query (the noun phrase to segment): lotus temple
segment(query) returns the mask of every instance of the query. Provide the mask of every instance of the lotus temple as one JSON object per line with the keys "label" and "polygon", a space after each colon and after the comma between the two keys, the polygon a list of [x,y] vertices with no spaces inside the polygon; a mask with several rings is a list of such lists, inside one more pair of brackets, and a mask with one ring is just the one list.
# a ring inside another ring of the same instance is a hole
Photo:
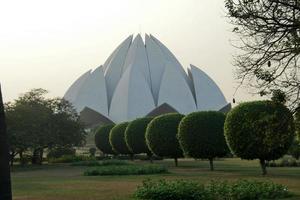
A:
{"label": "lotus temple", "polygon": [[94,70],[90,70],[79,77],[70,87],[65,94],[64,98],[72,103],[76,109],[80,114],[82,120],[90,127],[112,122],[116,123],[127,121],[146,116],[156,116],[164,113],[175,112],[186,114],[197,111],[210,111],[208,110],[227,112],[232,106],[227,102],[221,90],[211,78],[204,72],[196,66],[190,65],[186,71],[180,63],[167,47],[152,35],[145,35],[145,43],[140,34],[135,37],[130,36],[119,45],[102,65]]}

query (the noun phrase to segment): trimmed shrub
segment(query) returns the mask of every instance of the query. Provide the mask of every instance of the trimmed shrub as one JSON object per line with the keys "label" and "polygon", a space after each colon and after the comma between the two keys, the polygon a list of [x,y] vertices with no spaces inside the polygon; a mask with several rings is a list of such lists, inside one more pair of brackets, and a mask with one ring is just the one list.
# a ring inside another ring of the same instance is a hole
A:
{"label": "trimmed shrub", "polygon": [[134,194],[134,197],[141,200],[202,200],[204,199],[209,200],[209,194],[207,193],[203,184],[200,184],[194,181],[190,181],[182,180],[170,181],[162,180],[154,181],[149,179],[145,181],[144,180],[142,185],[138,187]]}
{"label": "trimmed shrub", "polygon": [[180,114],[176,113],[169,113],[171,114],[166,114],[156,117],[149,123],[147,128],[146,131],[146,142],[149,148],[155,155],[163,157],[167,157],[174,158],[175,162],[175,166],[177,166],[177,159],[181,157],[183,157],[183,153],[179,145],[179,143],[176,137],[179,123],[184,116]]}
{"label": "trimmed shrub", "polygon": [[138,187],[134,194],[134,198],[142,200],[210,200],[248,200],[271,199],[279,199],[286,198],[292,196],[291,194],[285,186],[271,182],[262,181],[246,180],[241,180],[231,183],[224,181],[212,181],[206,185],[194,181],[186,180],[177,180],[173,181],[159,180],[153,181],[149,179],[143,182],[143,185]]}
{"label": "trimmed shrub", "polygon": [[48,162],[51,163],[71,163],[75,162],[84,161],[95,160],[95,158],[87,156],[69,155],[65,155],[59,158],[49,158]]}
{"label": "trimmed shrub", "polygon": [[[161,157],[159,157],[155,155],[153,155],[151,157],[144,155],[138,155],[137,154],[136,159],[139,159],[143,161],[149,161],[150,159],[151,162],[155,160],[163,160],[163,158]],[[150,153],[152,154],[152,152]]]}
{"label": "trimmed shrub", "polygon": [[121,165],[128,165],[132,164],[123,160],[118,160],[112,159],[113,160],[96,161],[98,160],[83,161],[75,162],[70,165],[73,166],[113,166],[118,165],[116,166]]}
{"label": "trimmed shrub", "polygon": [[131,152],[132,152],[135,154],[145,153],[150,156],[151,156],[151,152],[147,146],[145,137],[147,125],[150,123],[153,118],[147,117],[143,118],[139,118],[129,123],[126,129],[125,134],[125,139],[127,146]]}
{"label": "trimmed shrub", "polygon": [[95,138],[95,144],[98,149],[105,154],[115,154],[115,153],[112,148],[109,141],[109,135],[111,130],[114,126],[114,124],[107,124],[109,125],[104,125],[99,127],[96,131]]}
{"label": "trimmed shrub", "polygon": [[167,168],[160,165],[150,164],[148,165],[116,165],[104,166],[88,169],[84,172],[85,177],[86,176],[98,176],[117,175],[137,175],[156,174],[167,173]]}
{"label": "trimmed shrub", "polygon": [[222,157],[226,156],[228,151],[229,151],[225,140],[223,126],[224,128],[225,116],[223,113],[214,111],[207,111],[205,112],[198,112],[192,113],[186,116],[181,120],[178,131],[178,139],[184,153],[184,154],[194,158],[209,159],[210,163],[210,169],[214,171],[213,163],[213,159],[217,157]]}
{"label": "trimmed shrub", "polygon": [[286,198],[292,196],[292,195],[285,186],[268,181],[244,180],[239,180],[232,183],[225,181],[211,181],[206,187],[206,189],[213,198],[211,199],[218,199],[239,200],[248,200],[271,199],[279,199]]}
{"label": "trimmed shrub", "polygon": [[57,148],[50,149],[50,150],[47,155],[48,160],[49,159],[52,158],[60,158],[60,157],[68,155],[69,156],[74,156],[76,152],[77,151],[73,148],[69,147],[55,147]]}
{"label": "trimmed shrub", "polygon": [[132,154],[128,148],[125,141],[125,131],[129,123],[128,122],[124,122],[114,126],[111,130],[109,136],[109,141],[112,148],[114,152],[115,152],[119,154]]}
{"label": "trimmed shrub", "polygon": [[284,105],[268,101],[255,101],[251,102],[243,103],[232,109],[227,115],[224,128],[226,140],[232,152],[243,159],[259,159],[263,173],[263,174],[267,174],[265,163],[265,161],[275,160],[283,156],[289,150],[294,138],[294,128],[293,117],[291,113]]}

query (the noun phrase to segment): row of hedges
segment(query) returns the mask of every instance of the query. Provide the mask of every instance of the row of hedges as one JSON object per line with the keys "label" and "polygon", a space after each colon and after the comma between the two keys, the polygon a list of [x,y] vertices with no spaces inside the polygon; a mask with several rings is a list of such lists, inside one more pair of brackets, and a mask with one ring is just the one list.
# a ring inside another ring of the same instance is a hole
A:
{"label": "row of hedges", "polygon": [[213,200],[218,200],[222,199],[227,200],[247,200],[270,199],[282,199],[287,198],[293,196],[293,194],[289,192],[288,188],[283,185],[267,181],[245,180],[240,180],[232,182],[222,181],[212,181],[207,184],[202,184],[194,181],[186,180],[174,180],[170,181],[162,180],[145,180],[142,185],[138,187],[134,194],[135,199],[144,200]]}
{"label": "row of hedges", "polygon": [[176,136],[179,123],[184,116],[184,115],[173,113],[167,114],[153,118],[146,117],[144,118],[139,118],[129,123],[127,122],[115,125],[105,125],[100,127],[97,131],[95,137],[95,142],[97,147],[105,154],[137,154],[146,153],[151,159],[153,154],[160,157],[167,157],[174,158],[177,166],[177,158],[183,157],[183,154]]}
{"label": "row of hedges", "polygon": [[[213,159],[217,157],[223,157],[231,151],[235,155],[243,159],[259,159],[264,175],[266,172],[266,166],[264,162],[277,159],[283,156],[287,152],[294,140],[295,136],[295,128],[293,114],[282,104],[271,101],[255,101],[240,104],[230,111],[226,117],[222,112],[211,111],[197,112],[189,114],[185,116],[177,113],[166,114],[153,118],[143,118],[113,126],[114,125],[103,126],[99,128],[96,134],[96,143],[98,148],[105,153],[110,154],[112,149],[114,153],[125,154],[134,154],[145,153],[149,155],[152,153],[157,156],[174,158],[177,166],[177,158],[185,156],[209,160],[211,169],[213,171]],[[103,139],[101,142],[99,138]]]}
{"label": "row of hedges", "polygon": [[159,174],[166,173],[168,172],[166,167],[164,166],[152,164],[147,164],[149,165],[116,165],[102,166],[86,169],[84,173],[85,176],[100,176],[125,175],[140,175]]}

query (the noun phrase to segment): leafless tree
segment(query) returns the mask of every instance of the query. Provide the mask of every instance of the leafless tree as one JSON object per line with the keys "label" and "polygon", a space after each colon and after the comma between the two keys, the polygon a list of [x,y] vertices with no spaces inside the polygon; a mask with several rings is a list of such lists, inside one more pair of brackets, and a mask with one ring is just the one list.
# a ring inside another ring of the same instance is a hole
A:
{"label": "leafless tree", "polygon": [[225,0],[225,5],[227,9],[230,21],[234,26],[233,31],[237,33],[239,40],[236,46],[241,50],[241,54],[235,56],[235,64],[237,68],[236,73],[237,77],[241,84],[245,84],[253,88],[262,95],[269,95],[275,91],[281,90],[287,98],[287,102],[291,109],[295,109],[300,104],[300,67],[299,63],[300,51],[300,0]]}

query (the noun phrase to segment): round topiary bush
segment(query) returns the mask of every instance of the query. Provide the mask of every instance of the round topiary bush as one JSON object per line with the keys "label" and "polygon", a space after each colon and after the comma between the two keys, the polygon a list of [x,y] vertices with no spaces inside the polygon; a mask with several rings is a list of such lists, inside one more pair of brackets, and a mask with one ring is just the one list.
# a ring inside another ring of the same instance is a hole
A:
{"label": "round topiary bush", "polygon": [[153,153],[158,156],[174,158],[175,162],[176,167],[177,165],[177,159],[181,157],[183,157],[183,153],[181,149],[178,141],[176,137],[179,123],[184,116],[184,115],[179,114],[175,113],[169,113],[171,114],[166,114],[156,117],[149,123],[147,128],[146,131],[146,141],[147,145],[152,152]]}
{"label": "round topiary bush", "polygon": [[109,125],[104,125],[99,127],[96,131],[95,138],[95,143],[97,148],[104,154],[115,154],[115,153],[112,148],[109,141],[109,135],[111,130],[114,126],[114,124],[107,124]]}
{"label": "round topiary bush", "polygon": [[146,142],[145,135],[147,126],[151,121],[154,118],[148,117],[144,117],[146,118],[139,118],[129,123],[126,129],[125,134],[125,139],[127,146],[131,152],[132,152],[135,154],[145,153],[149,156],[151,156],[151,152],[146,144]]}
{"label": "round topiary bush", "polygon": [[192,113],[184,117],[181,121],[179,127],[177,136],[182,149],[184,152],[184,154],[194,158],[209,159],[210,163],[210,169],[214,171],[213,163],[213,159],[217,157],[224,157],[229,151],[225,140],[224,133],[224,126],[225,116],[223,113],[214,111],[208,111],[204,112],[198,112]]}
{"label": "round topiary bush", "polygon": [[229,112],[227,115],[224,128],[226,140],[232,152],[243,159],[259,159],[263,173],[263,174],[267,174],[265,161],[275,160],[281,157],[287,152],[293,141],[294,137],[294,128],[293,117],[290,111],[282,104],[269,101],[255,101],[240,104]]}
{"label": "round topiary bush", "polygon": [[114,152],[118,153],[119,154],[132,154],[128,148],[125,141],[125,131],[129,123],[128,122],[124,122],[119,124],[118,124],[113,127],[110,132],[109,139],[110,144]]}

